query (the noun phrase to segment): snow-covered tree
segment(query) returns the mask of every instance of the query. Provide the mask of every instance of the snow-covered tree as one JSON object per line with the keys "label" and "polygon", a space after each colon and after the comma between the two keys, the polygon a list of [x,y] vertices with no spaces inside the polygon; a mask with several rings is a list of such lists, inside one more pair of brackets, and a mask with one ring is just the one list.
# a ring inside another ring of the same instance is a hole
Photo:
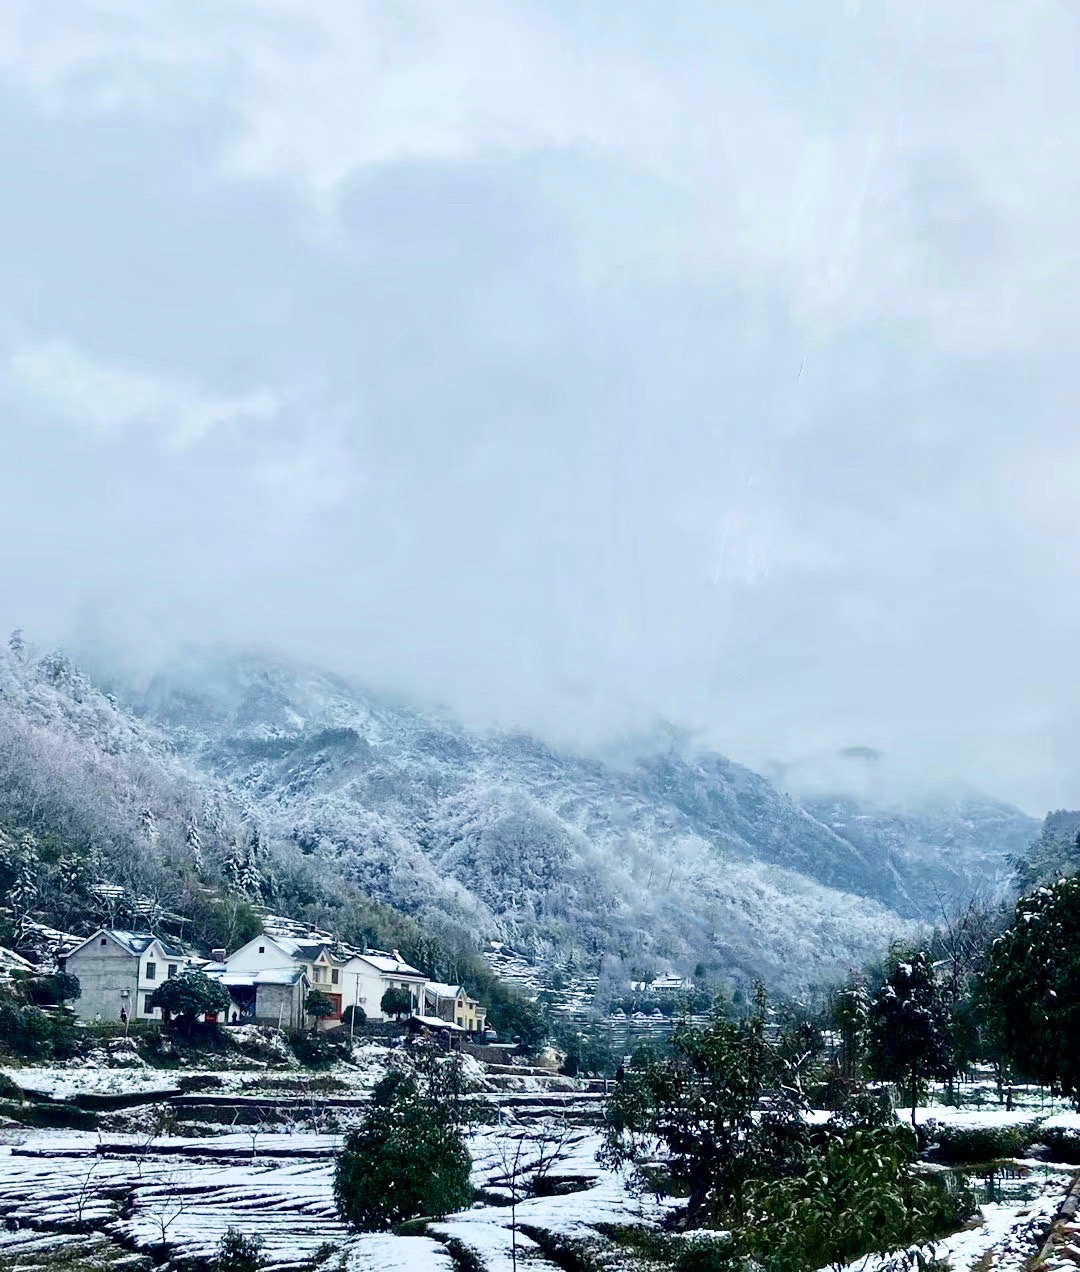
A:
{"label": "snow-covered tree", "polygon": [[875,1077],[908,1086],[911,1098],[911,1121],[915,1124],[918,1095],[923,1084],[930,1079],[944,1080],[952,1074],[953,1054],[949,1009],[944,992],[936,980],[933,966],[926,951],[921,950],[892,957],[886,979],[871,1002],[869,1014],[869,1067]]}

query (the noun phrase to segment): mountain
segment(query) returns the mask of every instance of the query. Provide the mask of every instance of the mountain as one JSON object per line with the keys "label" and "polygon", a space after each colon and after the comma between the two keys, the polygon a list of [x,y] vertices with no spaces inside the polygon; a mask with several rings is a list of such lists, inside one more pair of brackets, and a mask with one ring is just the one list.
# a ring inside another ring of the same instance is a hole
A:
{"label": "mountain", "polygon": [[[137,685],[124,678],[86,675],[60,653],[39,658],[22,651],[0,657],[0,829],[30,826],[49,848],[50,912],[74,923],[86,897],[126,897],[129,907],[197,911],[209,887],[331,922],[347,906],[358,931],[415,920],[444,949],[475,949],[495,937],[550,966],[592,970],[613,987],[652,971],[705,969],[711,982],[745,986],[755,977],[789,991],[835,978],[935,916],[939,894],[960,899],[1001,888],[1009,859],[1039,828],[1018,811],[980,796],[883,809],[866,798],[792,798],[760,775],[721,756],[675,745],[605,760],[564,753],[526,735],[471,732],[444,715],[380,697],[337,677],[268,657],[194,656]],[[364,896],[394,908],[375,914]]]}
{"label": "mountain", "polygon": [[613,763],[557,751],[530,736],[469,732],[449,718],[372,695],[342,679],[275,659],[224,656],[171,667],[129,698],[146,726],[162,731],[190,767],[257,809],[270,835],[292,841],[314,861],[428,924],[462,926],[477,938],[495,936],[559,960],[605,962],[615,976],[634,968],[707,966],[719,977],[742,983],[755,976],[788,988],[836,976],[936,914],[939,896],[963,900],[973,891],[998,891],[1005,879],[1007,859],[1038,827],[1019,811],[983,798],[901,812],[819,800],[799,804],[763,777],[716,754],[670,749]]}
{"label": "mountain", "polygon": [[899,806],[851,796],[801,797],[801,805],[815,818],[861,850],[894,880],[896,892],[886,894],[901,913],[917,915],[932,921],[942,918],[942,910],[975,897],[993,901],[1007,894],[1015,859],[1025,854],[1040,824],[1014,807],[973,791],[960,790],[919,797]]}

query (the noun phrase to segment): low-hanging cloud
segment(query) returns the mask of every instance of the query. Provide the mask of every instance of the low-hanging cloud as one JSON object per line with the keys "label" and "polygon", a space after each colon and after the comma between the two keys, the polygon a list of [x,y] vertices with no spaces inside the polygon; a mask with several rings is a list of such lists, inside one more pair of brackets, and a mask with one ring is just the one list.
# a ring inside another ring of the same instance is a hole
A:
{"label": "low-hanging cloud", "polygon": [[8,188],[0,210],[0,501],[7,527],[1,617],[45,639],[109,638],[155,658],[188,641],[262,643],[449,706],[475,721],[522,725],[585,745],[668,721],[750,762],[813,756],[847,745],[879,746],[924,778],[976,780],[1035,809],[1076,800],[1080,695],[1073,691],[1080,438],[1074,430],[1080,102],[1074,13],[1066,3],[762,6],[530,3],[251,0],[213,12],[127,0],[76,0],[62,11],[17,3],[0,15],[0,142]]}

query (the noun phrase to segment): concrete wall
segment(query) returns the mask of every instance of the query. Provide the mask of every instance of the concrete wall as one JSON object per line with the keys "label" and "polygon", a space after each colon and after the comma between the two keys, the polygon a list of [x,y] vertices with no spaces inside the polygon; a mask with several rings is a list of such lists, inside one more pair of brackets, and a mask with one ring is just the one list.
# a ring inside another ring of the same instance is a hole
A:
{"label": "concrete wall", "polygon": [[[125,1006],[130,1017],[134,1017],[137,1004],[139,958],[107,938],[95,937],[93,942],[74,952],[66,959],[66,970],[78,978],[81,990],[80,996],[72,1005],[77,1015],[82,1018],[92,1020],[99,1014],[104,1022],[119,1020],[121,1008]],[[122,990],[127,990],[128,998],[121,999]]]}
{"label": "concrete wall", "polygon": [[273,985],[261,984],[256,987],[256,1023],[277,1026],[299,1028],[303,1023],[300,1017],[300,997],[302,990],[300,985]]}

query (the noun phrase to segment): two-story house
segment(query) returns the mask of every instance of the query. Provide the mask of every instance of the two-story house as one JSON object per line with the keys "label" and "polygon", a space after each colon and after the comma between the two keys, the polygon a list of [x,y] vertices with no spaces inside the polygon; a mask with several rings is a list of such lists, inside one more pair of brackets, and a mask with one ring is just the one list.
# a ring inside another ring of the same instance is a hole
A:
{"label": "two-story house", "polygon": [[161,1020],[161,1010],[149,1008],[148,1002],[155,989],[165,980],[177,975],[192,965],[193,960],[176,941],[152,934],[102,928],[70,950],[60,961],[63,969],[78,977],[81,995],[71,1004],[82,1019],[117,1020],[124,1012],[129,1020]]}
{"label": "two-story house", "polygon": [[422,972],[406,963],[397,952],[360,951],[321,932],[298,936],[275,931],[266,931],[248,942],[225,959],[225,975],[221,978],[235,995],[240,976],[253,977],[257,974],[298,969],[303,972],[310,990],[318,990],[328,997],[333,1007],[328,1023],[338,1022],[349,1007],[360,1006],[368,1018],[382,1021],[389,1018],[381,1009],[382,994],[392,986],[406,990],[417,1007],[421,1005],[426,977]]}
{"label": "two-story house", "polygon": [[482,1032],[486,1024],[486,1008],[468,994],[463,986],[429,981],[424,988],[424,1015],[437,1018],[455,1024],[473,1034]]}

